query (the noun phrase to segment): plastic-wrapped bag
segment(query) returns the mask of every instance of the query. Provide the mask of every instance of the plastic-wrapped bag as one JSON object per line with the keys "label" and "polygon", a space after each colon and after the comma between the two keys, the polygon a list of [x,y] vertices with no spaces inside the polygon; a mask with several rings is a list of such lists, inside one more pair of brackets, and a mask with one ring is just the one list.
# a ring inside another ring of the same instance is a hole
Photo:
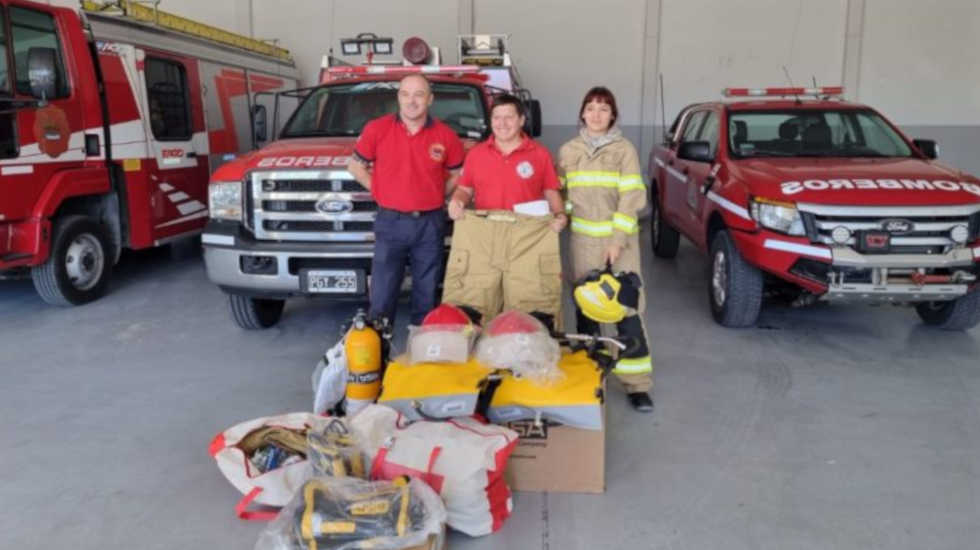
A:
{"label": "plastic-wrapped bag", "polygon": [[527,379],[536,384],[544,386],[553,384],[561,380],[563,375],[558,366],[560,358],[560,348],[558,342],[552,338],[544,324],[531,315],[515,310],[509,310],[495,317],[487,327],[476,348],[476,357],[483,364],[490,367],[509,370],[516,376]]}
{"label": "plastic-wrapped bag", "polygon": [[442,362],[457,363],[464,363],[468,360],[477,332],[471,328],[467,328],[456,325],[423,325],[423,326],[409,326],[408,347],[409,360],[411,364]]}
{"label": "plastic-wrapped bag", "polygon": [[332,347],[327,349],[314,371],[312,380],[314,395],[314,403],[313,410],[314,414],[324,414],[329,410],[333,408],[345,398],[346,387],[348,378],[348,372],[345,348],[345,335]]}
{"label": "plastic-wrapped bag", "polygon": [[317,478],[307,481],[261,534],[255,546],[255,550],[350,550],[369,549],[402,550],[426,545],[431,538],[441,539],[444,535],[446,510],[439,496],[422,481],[401,477],[395,480],[374,482],[353,478]]}
{"label": "plastic-wrapped bag", "polygon": [[306,452],[314,477],[353,477],[366,479],[368,474],[365,457],[354,436],[349,429],[345,420],[341,418],[333,418],[321,429],[308,431],[306,437],[307,448]]}
{"label": "plastic-wrapped bag", "polygon": [[440,362],[463,363],[467,361],[479,328],[464,309],[448,303],[443,303],[428,313],[418,327],[409,327],[408,350],[410,364]]}

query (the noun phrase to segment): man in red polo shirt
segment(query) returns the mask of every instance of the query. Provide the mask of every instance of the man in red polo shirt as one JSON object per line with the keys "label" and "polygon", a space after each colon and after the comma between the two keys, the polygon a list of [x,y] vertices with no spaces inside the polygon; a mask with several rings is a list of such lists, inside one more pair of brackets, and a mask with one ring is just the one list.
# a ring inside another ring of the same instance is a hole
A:
{"label": "man in red polo shirt", "polygon": [[[476,308],[487,321],[505,308],[552,315],[559,322],[561,288],[558,234],[567,224],[555,169],[549,151],[521,132],[525,121],[523,103],[514,95],[502,95],[495,99],[491,109],[492,136],[472,149],[467,156],[459,183],[449,204],[449,216],[456,221],[443,295],[443,301]],[[476,210],[463,210],[473,199]]]}
{"label": "man in red polo shirt", "polygon": [[463,145],[453,130],[427,113],[433,99],[431,87],[423,75],[411,74],[401,79],[398,91],[399,112],[372,120],[364,128],[355,147],[349,170],[361,185],[370,190],[379,207],[374,225],[375,245],[370,288],[370,314],[375,317],[385,316],[393,321],[406,264],[411,266],[412,290],[411,323],[417,325],[436,304],[437,288],[444,262],[444,242],[447,222],[444,207],[446,192],[451,189],[463,160]]}

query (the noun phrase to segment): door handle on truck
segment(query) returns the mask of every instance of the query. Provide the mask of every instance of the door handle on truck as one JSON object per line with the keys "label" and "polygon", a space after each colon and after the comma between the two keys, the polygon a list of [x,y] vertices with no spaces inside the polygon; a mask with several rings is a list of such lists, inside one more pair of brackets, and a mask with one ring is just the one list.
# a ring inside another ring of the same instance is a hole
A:
{"label": "door handle on truck", "polygon": [[187,152],[186,155],[187,158],[195,158],[197,157],[197,153],[192,151],[191,152]]}
{"label": "door handle on truck", "polygon": [[714,176],[709,174],[710,175],[706,176],[704,182],[702,186],[702,194],[707,195],[710,191],[713,186],[714,182],[716,181]]}

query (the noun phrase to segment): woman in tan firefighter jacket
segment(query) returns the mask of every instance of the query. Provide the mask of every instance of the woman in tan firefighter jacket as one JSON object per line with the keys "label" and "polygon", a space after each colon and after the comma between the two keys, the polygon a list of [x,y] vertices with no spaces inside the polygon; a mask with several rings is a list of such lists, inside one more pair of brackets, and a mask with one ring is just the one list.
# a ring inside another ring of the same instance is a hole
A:
{"label": "woman in tan firefighter jacket", "polygon": [[[563,145],[559,152],[559,175],[566,191],[570,215],[572,268],[575,280],[579,280],[592,270],[602,270],[609,262],[614,273],[631,272],[641,275],[637,214],[646,204],[646,191],[636,150],[615,125],[618,114],[614,95],[606,87],[594,87],[587,92],[581,105],[579,116],[581,124],[579,135]],[[649,393],[652,387],[652,363],[642,318],[645,306],[645,300],[641,289],[638,311],[617,324],[619,335],[632,340],[632,345],[621,354],[613,371],[625,386],[631,405],[638,411],[648,412],[653,410],[653,403]],[[577,331],[587,333],[598,332],[598,323],[586,317],[576,308]]]}

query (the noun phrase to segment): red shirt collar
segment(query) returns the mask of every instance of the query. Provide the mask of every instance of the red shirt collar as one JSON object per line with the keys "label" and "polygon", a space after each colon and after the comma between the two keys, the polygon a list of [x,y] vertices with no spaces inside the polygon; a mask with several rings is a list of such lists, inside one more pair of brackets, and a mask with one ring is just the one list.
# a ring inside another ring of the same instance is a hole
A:
{"label": "red shirt collar", "polygon": [[[434,123],[433,117],[428,113],[426,117],[426,122],[424,123],[423,128],[430,128]],[[404,126],[404,122],[402,121],[398,112],[396,112],[392,115],[394,118],[395,122]]]}
{"label": "red shirt collar", "polygon": [[[518,147],[509,153],[507,154],[512,154],[517,152],[530,150],[532,146],[532,141],[523,131],[521,134],[521,142]],[[487,140],[488,144],[491,149],[499,154],[504,155],[504,153],[496,146],[495,137],[492,133]]]}

